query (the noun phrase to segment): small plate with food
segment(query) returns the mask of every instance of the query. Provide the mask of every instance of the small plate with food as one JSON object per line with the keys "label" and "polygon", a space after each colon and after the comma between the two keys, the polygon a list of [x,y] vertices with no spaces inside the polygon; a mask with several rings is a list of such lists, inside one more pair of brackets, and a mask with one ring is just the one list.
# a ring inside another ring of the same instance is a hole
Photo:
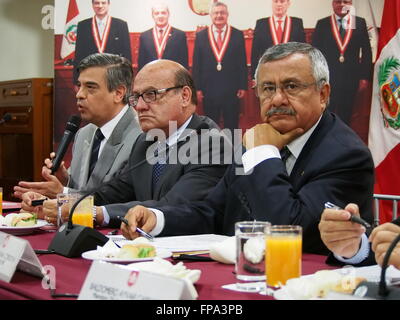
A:
{"label": "small plate with food", "polygon": [[37,229],[41,228],[49,224],[44,220],[37,219],[36,214],[32,213],[24,212],[19,213],[11,213],[5,216],[0,216],[0,231],[8,233],[14,235],[25,235],[33,233]]}
{"label": "small plate with food", "polygon": [[154,247],[150,242],[146,241],[148,239],[141,238],[141,241],[132,242],[122,245],[124,246],[119,247],[110,239],[103,247],[99,247],[95,250],[88,251],[83,253],[82,256],[84,259],[93,260],[98,260],[115,263],[127,263],[147,261],[151,261],[156,257],[163,258],[167,258],[172,256],[172,252],[167,250]]}

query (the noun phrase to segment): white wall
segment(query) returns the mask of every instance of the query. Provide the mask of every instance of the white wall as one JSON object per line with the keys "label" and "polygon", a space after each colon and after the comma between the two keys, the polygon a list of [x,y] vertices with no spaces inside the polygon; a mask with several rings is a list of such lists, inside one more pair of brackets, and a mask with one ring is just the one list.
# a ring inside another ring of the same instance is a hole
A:
{"label": "white wall", "polygon": [[[111,0],[110,14],[128,22],[130,32],[141,32],[153,26],[151,16],[151,5],[159,0]],[[271,0],[222,0],[229,6],[230,14],[230,22],[233,26],[243,29],[254,28],[256,20],[271,14]],[[301,17],[303,19],[305,28],[312,28],[316,25],[317,20],[332,13],[331,0],[292,0],[292,4],[288,11],[290,15]],[[191,11],[187,0],[161,0],[169,6],[171,14],[170,20],[171,24],[186,31],[195,30],[198,25],[208,25],[210,21],[209,16],[201,16],[197,15]],[[65,22],[68,5],[68,1],[62,0],[55,0],[56,10],[56,24],[55,34],[62,34]],[[80,20],[91,17],[93,13],[90,0],[77,0],[78,8],[80,12]],[[364,16],[368,21],[370,19],[368,0],[353,0],[357,15]],[[381,17],[384,0],[370,0],[379,26]]]}
{"label": "white wall", "polygon": [[41,12],[43,6],[49,4],[54,4],[52,0],[0,0],[0,81],[22,79],[34,77],[54,77],[53,67],[54,53],[54,37],[53,30],[44,30],[41,25],[43,16]]}

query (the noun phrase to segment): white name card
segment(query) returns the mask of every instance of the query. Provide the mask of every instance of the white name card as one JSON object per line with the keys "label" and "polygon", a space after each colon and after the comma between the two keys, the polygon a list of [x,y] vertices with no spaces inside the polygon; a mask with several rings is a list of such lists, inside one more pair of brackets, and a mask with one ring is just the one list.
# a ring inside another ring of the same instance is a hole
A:
{"label": "white name card", "polygon": [[166,300],[195,299],[187,284],[184,280],[158,274],[142,271],[133,271],[122,265],[115,264],[99,261],[94,261],[86,278],[78,298],[80,300]]}
{"label": "white name card", "polygon": [[0,231],[0,279],[6,282],[10,282],[14,274],[17,269],[39,277],[43,277],[43,268],[40,262],[28,241]]}

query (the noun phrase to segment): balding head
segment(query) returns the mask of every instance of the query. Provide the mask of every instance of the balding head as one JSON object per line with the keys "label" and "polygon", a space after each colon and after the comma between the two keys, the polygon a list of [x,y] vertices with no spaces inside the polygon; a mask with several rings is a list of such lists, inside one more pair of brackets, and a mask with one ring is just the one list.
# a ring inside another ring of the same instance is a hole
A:
{"label": "balding head", "polygon": [[[177,121],[177,127],[179,127],[195,112],[196,104],[196,90],[190,73],[181,64],[168,60],[156,60],[145,65],[139,72],[134,80],[133,93],[133,98],[131,101],[137,100],[136,110],[138,114],[140,123],[142,130],[146,132],[151,129],[158,128],[164,131],[168,135],[168,121]],[[145,98],[142,96],[146,93]]]}

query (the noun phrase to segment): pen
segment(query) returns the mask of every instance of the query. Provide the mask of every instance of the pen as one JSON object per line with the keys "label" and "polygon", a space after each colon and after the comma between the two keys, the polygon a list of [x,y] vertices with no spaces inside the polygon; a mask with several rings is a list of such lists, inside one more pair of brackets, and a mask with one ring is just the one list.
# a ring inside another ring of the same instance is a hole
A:
{"label": "pen", "polygon": [[[367,222],[361,218],[357,216],[353,215],[352,214],[349,220],[355,223],[356,223],[360,224],[366,228],[371,228],[371,225]],[[343,210],[342,208],[330,202],[326,202],[325,204],[325,208],[339,210]]]}
{"label": "pen", "polygon": [[31,203],[32,206],[37,206],[42,205],[44,201],[48,200],[48,198],[43,198],[45,199],[32,200]]}
{"label": "pen", "polygon": [[[136,231],[143,236],[152,241],[154,241],[154,240],[153,236],[152,236],[144,231],[138,227],[136,227]],[[128,220],[122,217],[118,216],[117,215],[117,219],[121,220],[120,221],[124,223],[128,226],[129,226]]]}

